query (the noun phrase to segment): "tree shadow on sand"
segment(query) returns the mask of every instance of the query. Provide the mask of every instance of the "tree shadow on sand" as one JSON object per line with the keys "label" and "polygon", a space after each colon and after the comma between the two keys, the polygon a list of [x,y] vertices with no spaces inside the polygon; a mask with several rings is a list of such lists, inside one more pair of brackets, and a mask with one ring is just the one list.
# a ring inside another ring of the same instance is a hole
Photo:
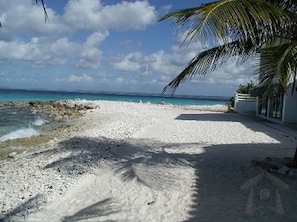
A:
{"label": "tree shadow on sand", "polygon": [[[238,144],[210,145],[197,143],[179,144],[161,143],[157,141],[145,140],[133,140],[127,141],[102,138],[75,137],[61,142],[57,148],[53,150],[49,150],[35,155],[49,155],[58,153],[63,157],[43,167],[46,169],[51,168],[56,170],[60,173],[72,174],[77,173],[81,174],[90,172],[98,166],[107,166],[112,168],[117,175],[120,175],[123,181],[127,181],[134,180],[153,189],[169,189],[173,184],[172,175],[167,175],[162,172],[151,170],[159,166],[170,168],[181,166],[191,167],[195,169],[195,180],[192,185],[191,204],[188,208],[188,217],[186,221],[236,221],[261,221],[265,220],[276,221],[280,219],[284,219],[297,220],[297,216],[293,210],[297,205],[295,201],[297,198],[297,193],[292,190],[282,194],[286,215],[280,215],[272,211],[261,210],[252,215],[246,215],[245,212],[248,196],[248,192],[240,191],[240,186],[253,177],[261,173],[261,169],[252,167],[250,161],[252,159],[262,157],[264,151],[274,149],[279,149],[279,144]],[[64,221],[74,221],[86,218],[91,218],[109,214],[117,213],[121,209],[112,209],[108,198],[81,210],[72,216],[64,218]],[[297,186],[296,181],[289,178],[283,178],[281,179],[291,187]],[[143,165],[147,170],[144,172],[137,171],[138,165]]]}
{"label": "tree shadow on sand", "polygon": [[[97,167],[107,166],[112,168],[117,175],[120,175],[123,181],[130,181],[135,179],[138,182],[144,185],[158,189],[158,184],[152,184],[148,181],[143,179],[136,169],[136,165],[144,165],[147,167],[159,165],[169,168],[178,165],[191,165],[199,158],[195,155],[189,155],[185,153],[179,153],[178,151],[174,153],[167,152],[168,149],[173,150],[178,150],[182,146],[194,147],[194,148],[201,144],[163,144],[157,141],[141,140],[115,140],[104,138],[76,137],[60,142],[57,148],[34,154],[35,155],[46,155],[49,157],[55,154],[59,153],[60,158],[45,166],[44,169],[52,168],[61,173],[70,174],[82,174],[90,172]],[[162,181],[160,185],[166,183],[166,181]]]}
{"label": "tree shadow on sand", "polygon": [[[275,198],[272,192],[270,198],[263,200],[263,208],[259,208],[256,212],[249,214],[245,212],[248,206],[248,199],[252,197],[249,190],[241,190],[240,187],[263,172],[262,169],[253,167],[249,160],[262,157],[263,152],[279,148],[278,144],[228,144],[226,145],[213,145],[205,148],[206,152],[200,155],[204,157],[202,162],[196,162],[195,166],[196,172],[195,191],[193,192],[191,209],[189,211],[189,217],[187,221],[222,221],[297,221],[297,216],[295,210],[297,206],[297,193],[295,188],[297,185],[297,180],[279,175],[270,173],[289,186],[289,190],[284,191],[280,190],[280,195],[284,209],[285,214],[280,214],[276,212],[271,208],[275,206]],[[263,187],[263,190],[268,189],[273,185],[273,182],[270,182]],[[254,197],[256,203],[259,193],[255,192]]]}
{"label": "tree shadow on sand", "polygon": [[105,216],[118,212],[119,210],[121,210],[116,207],[114,207],[114,203],[111,198],[107,198],[103,200],[93,204],[75,213],[75,214],[71,216],[67,216],[62,219],[62,222],[68,222],[77,221],[95,218]]}
{"label": "tree shadow on sand", "polygon": [[[263,169],[252,166],[251,161],[256,159],[261,160],[265,158],[268,154],[280,158],[288,157],[293,157],[295,151],[297,131],[282,125],[266,121],[257,117],[243,116],[236,113],[224,113],[190,114],[186,114],[181,114],[175,119],[186,121],[214,121],[218,122],[223,121],[238,122],[254,132],[264,133],[268,136],[280,142],[279,143],[267,144],[260,143],[250,144],[230,144],[212,145],[204,147],[206,152],[200,155],[204,157],[204,162],[196,162],[195,168],[196,172],[195,192],[192,197],[193,203],[189,212],[190,216],[188,221],[228,221],[297,221],[297,216],[295,212],[297,208],[297,193],[295,188],[297,185],[297,180],[292,178],[270,172],[268,173],[279,179],[290,187],[289,190],[277,190],[280,194],[279,198],[274,196],[272,191],[269,195],[269,198],[262,200],[259,193],[254,190],[263,181],[258,181],[251,190],[239,190],[246,182],[251,183],[255,178],[263,173]],[[276,199],[282,199],[282,203],[284,210],[284,214],[277,213],[274,208]],[[247,214],[247,210],[250,203],[257,203],[260,198],[260,204],[253,213]],[[269,181],[260,191],[267,191],[269,187],[274,186],[273,181]]]}
{"label": "tree shadow on sand", "polygon": [[20,218],[26,217],[29,212],[28,211],[31,213],[35,211],[37,211],[38,208],[41,204],[42,195],[36,195],[23,203],[19,205],[7,213],[3,215],[4,216],[0,218],[0,221],[16,221],[15,218]]}

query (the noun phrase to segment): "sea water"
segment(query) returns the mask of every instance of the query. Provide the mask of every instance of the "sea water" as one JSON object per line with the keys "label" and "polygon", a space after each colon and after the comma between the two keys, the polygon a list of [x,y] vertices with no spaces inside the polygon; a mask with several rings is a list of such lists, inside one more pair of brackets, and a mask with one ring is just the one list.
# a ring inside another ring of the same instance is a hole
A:
{"label": "sea water", "polygon": [[[92,93],[70,92],[45,91],[31,90],[20,90],[0,89],[0,103],[18,102],[39,101],[65,100],[72,99],[98,100],[119,101],[142,102],[148,102],[154,104],[170,104],[183,106],[188,105],[214,105],[218,104],[225,105],[228,100],[226,97],[203,97],[181,96],[164,96],[158,95],[138,94],[116,93]],[[41,131],[47,129],[47,124],[45,124],[44,117],[42,114],[32,114],[29,107],[25,108],[21,108],[10,106],[5,108],[0,109],[0,142],[12,139],[28,137],[39,135]]]}
{"label": "sea water", "polygon": [[35,114],[32,113],[30,107],[3,106],[0,110],[0,142],[13,139],[30,137],[32,136],[39,135],[41,131],[49,129],[53,127],[58,126],[58,121],[57,123],[45,124],[45,120],[46,114],[39,113]]}

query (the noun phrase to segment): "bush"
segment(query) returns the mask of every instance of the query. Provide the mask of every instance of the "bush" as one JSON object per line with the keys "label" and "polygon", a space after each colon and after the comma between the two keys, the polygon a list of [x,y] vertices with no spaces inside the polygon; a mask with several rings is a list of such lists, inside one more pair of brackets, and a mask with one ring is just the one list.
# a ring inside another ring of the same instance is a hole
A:
{"label": "bush", "polygon": [[249,81],[251,82],[247,83],[247,85],[241,85],[241,83],[236,91],[238,93],[246,94],[250,94],[253,89],[254,89],[255,85],[253,81]]}

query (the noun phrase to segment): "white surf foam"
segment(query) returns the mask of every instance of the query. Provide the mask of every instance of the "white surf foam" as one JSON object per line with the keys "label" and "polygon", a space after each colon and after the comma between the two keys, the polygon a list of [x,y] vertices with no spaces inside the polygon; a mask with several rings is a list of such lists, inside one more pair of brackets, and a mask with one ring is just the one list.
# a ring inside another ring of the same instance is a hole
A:
{"label": "white surf foam", "polygon": [[5,135],[1,137],[0,138],[0,142],[3,142],[9,140],[20,138],[25,138],[33,136],[39,135],[39,132],[33,128],[31,127],[27,128],[25,128],[19,129],[15,131],[11,132],[10,133]]}
{"label": "white surf foam", "polygon": [[31,124],[35,126],[40,126],[44,124],[45,123],[43,119],[42,118],[38,116],[36,120]]}

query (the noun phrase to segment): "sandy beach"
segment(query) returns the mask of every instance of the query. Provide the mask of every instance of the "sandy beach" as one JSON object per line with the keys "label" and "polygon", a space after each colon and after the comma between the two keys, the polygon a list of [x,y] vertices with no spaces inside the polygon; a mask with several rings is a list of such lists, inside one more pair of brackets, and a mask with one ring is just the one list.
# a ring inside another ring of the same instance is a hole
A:
{"label": "sandy beach", "polygon": [[[260,160],[266,157],[293,157],[297,142],[297,131],[291,128],[244,115],[226,112],[226,107],[219,106],[207,107],[181,107],[169,105],[160,105],[145,103],[93,101],[99,108],[87,111],[85,115],[76,120],[72,129],[11,159],[0,162],[0,221],[56,222],[61,221],[172,221],[297,221],[297,179],[278,174],[268,173],[271,177],[263,177],[263,185],[255,177],[263,174],[263,169],[252,164],[251,160]],[[248,210],[252,208],[257,208],[252,213]],[[262,191],[267,193],[262,197]],[[251,183],[256,180],[256,185]]]}

